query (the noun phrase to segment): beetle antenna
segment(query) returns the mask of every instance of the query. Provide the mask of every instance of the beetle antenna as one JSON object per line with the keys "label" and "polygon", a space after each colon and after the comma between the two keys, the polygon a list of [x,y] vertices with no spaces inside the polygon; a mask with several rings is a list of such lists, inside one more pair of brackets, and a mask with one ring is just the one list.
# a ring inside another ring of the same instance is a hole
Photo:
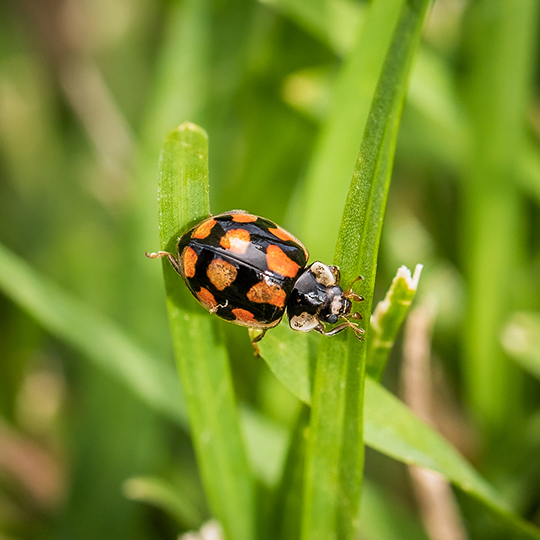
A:
{"label": "beetle antenna", "polygon": [[344,297],[356,302],[360,302],[364,301],[364,298],[355,292],[353,291],[352,286],[358,281],[363,280],[363,276],[359,276],[354,279],[354,280],[350,285],[348,289],[343,292]]}

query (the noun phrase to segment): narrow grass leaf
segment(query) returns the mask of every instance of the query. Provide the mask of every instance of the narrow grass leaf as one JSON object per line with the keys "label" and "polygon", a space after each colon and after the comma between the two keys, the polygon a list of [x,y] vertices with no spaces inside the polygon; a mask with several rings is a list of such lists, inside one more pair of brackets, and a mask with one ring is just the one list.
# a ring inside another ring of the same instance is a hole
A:
{"label": "narrow grass leaf", "polygon": [[457,451],[436,432],[421,421],[405,406],[381,386],[367,376],[366,381],[365,404],[366,413],[365,430],[366,443],[371,447],[405,463],[425,467],[440,473],[464,492],[481,503],[488,512],[508,530],[512,531],[514,538],[532,539],[540,539],[540,530],[509,510],[507,505],[496,491],[459,455]]}
{"label": "narrow grass leaf", "polygon": [[[312,401],[312,410],[306,456],[302,539],[352,538],[358,536],[360,495],[363,470],[363,399],[366,346],[351,333],[321,342],[315,373]],[[362,310],[365,316],[371,311],[378,248],[389,185],[400,117],[404,102],[412,59],[419,41],[423,18],[428,0],[405,3],[398,19],[376,91],[346,203],[336,249],[335,262],[341,269],[344,284],[351,283],[358,274],[364,276],[366,301]]]}
{"label": "narrow grass leaf", "polygon": [[149,504],[161,509],[173,517],[180,523],[192,529],[198,528],[203,521],[204,517],[201,511],[194,505],[186,492],[178,489],[178,487],[163,479],[158,477],[148,476],[132,477],[123,483],[123,492],[129,499]]}
{"label": "narrow grass leaf", "polygon": [[370,328],[368,346],[366,372],[376,380],[380,380],[390,353],[402,323],[407,315],[410,306],[416,293],[420,276],[422,265],[417,265],[413,276],[405,266],[400,267],[384,299],[378,303],[370,319]]}
{"label": "narrow grass leaf", "polygon": [[506,353],[524,369],[539,379],[540,379],[540,313],[531,313],[521,312],[513,315],[504,330],[501,338],[501,342]]}
{"label": "narrow grass leaf", "polygon": [[[337,237],[340,218],[361,140],[381,71],[404,0],[379,0],[370,4],[358,29],[354,44],[346,58],[332,90],[331,104],[327,119],[322,127],[306,176],[302,195],[298,199],[299,203],[293,210],[295,215],[303,216],[299,235],[310,248],[312,257],[323,261],[330,260]],[[328,32],[321,28],[323,34]]]}
{"label": "narrow grass leaf", "polygon": [[266,4],[292,19],[323,42],[331,46],[336,52],[343,54],[349,50],[361,20],[364,9],[362,4],[349,0],[320,0],[307,3],[302,0],[263,0]]}
{"label": "narrow grass leaf", "polygon": [[[254,482],[248,463],[247,455],[240,427],[226,351],[215,320],[202,310],[190,296],[168,261],[164,259],[163,263],[168,309],[175,355],[189,413],[192,434],[202,478],[211,509],[222,525],[228,538],[238,540],[251,540],[256,538],[255,521]],[[162,153],[159,186],[159,226],[162,249],[174,252],[178,234],[200,219],[209,216],[207,135],[200,127],[186,122],[168,136]]]}
{"label": "narrow grass leaf", "polygon": [[[524,535],[523,538],[540,538],[540,531],[516,515],[509,512],[505,503],[495,491],[453,447],[436,432],[417,417],[400,401],[369,376],[365,380],[364,413],[364,442],[370,447],[401,462],[434,470],[440,473],[461,490],[481,502],[484,508],[493,514],[494,518],[510,530]],[[315,352],[303,342],[307,340],[315,342],[318,336],[307,336],[299,335],[283,327],[278,327],[266,335],[260,346],[261,353],[276,376],[300,399],[309,405],[311,401]],[[290,373],[289,362],[293,362],[294,376]],[[288,356],[282,357],[283,346],[288,350]]]}
{"label": "narrow grass leaf", "polygon": [[462,255],[469,284],[469,307],[463,333],[464,349],[462,370],[465,383],[465,394],[478,423],[495,445],[521,415],[523,406],[521,374],[503,353],[498,338],[508,312],[516,307],[515,281],[526,248],[522,204],[515,179],[519,176],[516,158],[526,139],[525,120],[529,97],[530,82],[536,65],[535,50],[539,4],[534,0],[515,2],[511,0],[481,0],[472,4],[467,12],[466,27],[469,31],[466,40],[469,70],[466,92],[472,138],[462,182],[464,217]]}
{"label": "narrow grass leaf", "polygon": [[362,530],[365,537],[380,540],[429,540],[419,521],[414,517],[412,512],[408,512],[402,505],[397,496],[379,488],[374,482],[366,478],[363,483],[361,516]]}
{"label": "narrow grass leaf", "polygon": [[300,537],[303,501],[302,496],[303,475],[305,460],[305,451],[309,422],[309,409],[306,405],[302,405],[293,428],[286,460],[282,469],[281,481],[273,492],[271,529],[268,537],[283,540],[296,540]]}

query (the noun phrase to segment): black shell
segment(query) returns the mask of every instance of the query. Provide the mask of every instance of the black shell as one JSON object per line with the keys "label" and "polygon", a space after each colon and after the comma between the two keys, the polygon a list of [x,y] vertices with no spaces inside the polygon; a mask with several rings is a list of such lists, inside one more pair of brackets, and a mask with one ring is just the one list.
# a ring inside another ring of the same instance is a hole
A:
{"label": "black shell", "polygon": [[[308,253],[305,247],[292,235],[268,219],[238,211],[234,211],[206,219],[185,233],[178,241],[178,263],[181,274],[192,294],[205,308],[223,319],[243,326],[259,328],[269,328],[278,324],[284,314],[289,296],[297,279],[307,263]],[[233,246],[227,243],[233,238]]]}

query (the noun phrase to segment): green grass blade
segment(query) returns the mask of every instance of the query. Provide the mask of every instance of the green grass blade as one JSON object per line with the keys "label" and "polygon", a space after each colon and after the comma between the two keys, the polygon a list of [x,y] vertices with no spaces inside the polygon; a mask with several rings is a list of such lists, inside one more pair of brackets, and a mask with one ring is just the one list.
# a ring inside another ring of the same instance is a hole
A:
{"label": "green grass blade", "polygon": [[44,328],[73,346],[98,367],[125,384],[148,405],[183,426],[187,427],[187,412],[181,396],[181,390],[171,368],[158,362],[148,353],[138,346],[110,320],[95,311],[89,306],[73,298],[43,276],[35,272],[23,261],[0,244],[0,287],[4,293],[39,322]]}
{"label": "green grass blade", "polygon": [[[190,418],[191,430],[205,490],[213,513],[221,523],[228,538],[238,540],[251,540],[256,537],[255,521],[254,481],[250,470],[240,427],[226,350],[218,331],[217,322],[200,308],[191,296],[168,261],[163,259],[169,317],[175,354]],[[179,233],[200,219],[209,215],[207,137],[202,128],[186,122],[168,136],[161,157],[159,188],[159,227],[162,249],[173,250]]]}
{"label": "green grass blade", "polygon": [[339,222],[358,151],[381,70],[401,8],[405,4],[404,0],[379,0],[372,3],[365,11],[365,18],[360,26],[356,42],[345,61],[332,92],[332,102],[328,117],[322,129],[306,176],[304,191],[294,212],[303,217],[299,236],[310,248],[311,256],[322,261],[330,260],[339,229]]}
{"label": "green grass blade", "polygon": [[419,419],[401,402],[380,385],[368,377],[366,383],[365,405],[366,409],[365,436],[371,447],[402,462],[428,468],[441,473],[458,486],[465,491],[471,491],[488,503],[505,507],[500,498],[491,487],[441,436]]}
{"label": "green grass blade", "polygon": [[[180,233],[194,223],[210,215],[209,197],[208,170],[208,147],[207,134],[199,127],[189,122],[185,122],[169,135],[164,146],[160,160],[158,195],[158,220],[161,249],[174,249]],[[164,267],[168,269],[169,265],[164,258]]]}
{"label": "green grass blade", "polygon": [[366,414],[365,429],[365,439],[369,446],[405,463],[422,466],[439,472],[463,491],[481,503],[485,509],[507,530],[512,531],[512,538],[540,539],[540,530],[536,527],[509,511],[508,507],[494,489],[459,455],[457,451],[438,434],[420,420],[396,398],[367,376],[366,380],[365,403]]}
{"label": "green grass blade", "polygon": [[[484,510],[491,512],[496,520],[513,532],[523,534],[523,538],[540,538],[540,531],[516,515],[508,512],[506,505],[494,490],[451,445],[430,427],[418,418],[401,402],[375,381],[366,376],[364,403],[364,442],[370,447],[401,462],[431,469],[439,472],[457,487],[482,503]],[[307,404],[311,404],[315,355],[313,347],[317,336],[299,336],[284,327],[278,327],[267,335],[260,345],[261,353],[274,373],[293,393]],[[283,357],[283,350],[288,350],[288,356]],[[309,340],[314,342],[308,346],[305,342]]]}
{"label": "green grass blade", "polygon": [[498,338],[508,312],[518,306],[514,285],[526,247],[523,231],[523,211],[516,179],[519,174],[516,158],[526,139],[525,122],[530,82],[535,65],[534,48],[537,32],[538,1],[532,0],[517,2],[510,0],[482,0],[471,5],[468,14],[468,53],[470,70],[467,89],[467,102],[471,125],[472,140],[463,179],[464,223],[462,255],[469,283],[469,309],[464,331],[463,371],[467,398],[476,418],[494,445],[501,435],[508,436],[508,427],[521,415],[522,402],[521,395],[522,382],[519,370],[503,355]]}
{"label": "green grass blade", "polygon": [[337,337],[321,343],[316,367],[308,441],[306,449],[306,462],[303,498],[304,502],[301,538],[305,540],[329,538],[353,538],[359,524],[358,520],[363,462],[362,408],[363,400],[363,365],[351,354],[346,340]]}
{"label": "green grass blade", "polygon": [[306,443],[309,421],[309,407],[302,405],[293,428],[286,460],[283,467],[281,481],[273,492],[272,519],[272,529],[269,538],[278,538],[282,540],[298,540],[300,536],[302,512],[302,493]]}
{"label": "green grass blade", "polygon": [[192,529],[198,528],[203,521],[204,517],[203,514],[193,503],[186,492],[179,490],[177,486],[159,477],[148,476],[131,478],[125,481],[123,485],[124,494],[130,499],[149,504],[160,508],[175,518],[179,522]]}
{"label": "green grass blade", "polygon": [[378,303],[371,317],[370,324],[366,369],[367,373],[375,379],[380,380],[401,325],[405,318],[416,293],[420,276],[422,265],[417,265],[413,276],[405,266],[398,269],[398,273],[393,280],[384,300]]}
{"label": "green grass blade", "polygon": [[419,521],[407,512],[398,501],[394,501],[392,495],[386,492],[382,492],[379,487],[367,478],[363,481],[361,517],[362,531],[366,538],[373,538],[379,540],[429,540]]}
{"label": "green grass blade", "polygon": [[306,30],[341,54],[349,50],[351,46],[351,40],[355,35],[364,10],[364,5],[350,0],[316,0],[308,3],[302,0],[272,0],[267,4],[295,21]]}
{"label": "green grass blade", "polygon": [[[315,373],[309,436],[307,445],[302,532],[302,539],[352,538],[358,535],[360,494],[363,471],[363,427],[362,423],[364,378],[366,347],[351,332],[321,342]],[[413,56],[419,41],[423,18],[428,0],[408,3],[404,6],[395,29],[368,120],[344,212],[336,249],[335,262],[341,268],[343,283],[351,283],[358,274],[364,277],[366,300],[363,310],[365,318],[370,313],[377,260],[377,255],[400,118],[406,95],[407,83]]]}
{"label": "green grass blade", "polygon": [[[428,132],[422,134],[422,139],[429,148],[429,152],[438,156],[442,162],[461,170],[470,139],[468,120],[461,109],[452,82],[452,74],[445,60],[433,50],[425,48],[419,52],[411,80],[408,102],[420,112],[428,127]],[[353,44],[340,25],[332,24],[335,19],[341,20],[344,16],[349,19],[348,28],[353,28],[360,18],[359,6],[346,2],[331,2],[329,6],[330,16],[323,12],[315,13],[311,6],[308,14],[304,3],[294,0],[275,0],[271,5],[301,24],[316,37],[331,46],[336,54],[342,54],[348,52]],[[518,175],[516,179],[525,192],[540,200],[540,159],[537,148],[528,140],[520,149],[517,158]],[[379,44],[369,49],[366,54],[378,54],[382,50]],[[382,35],[377,35],[376,39],[382,39]]]}
{"label": "green grass blade", "polygon": [[513,315],[506,326],[502,335],[501,341],[504,349],[507,354],[524,369],[539,379],[540,379],[540,314],[536,313],[532,313],[521,312]]}

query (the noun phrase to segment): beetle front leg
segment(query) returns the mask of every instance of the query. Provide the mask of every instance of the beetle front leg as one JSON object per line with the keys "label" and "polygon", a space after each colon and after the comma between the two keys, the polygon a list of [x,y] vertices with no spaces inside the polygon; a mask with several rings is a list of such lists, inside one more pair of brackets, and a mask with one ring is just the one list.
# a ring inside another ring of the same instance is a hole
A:
{"label": "beetle front leg", "polygon": [[327,332],[322,323],[313,328],[314,330],[321,334],[325,336],[333,336],[339,333],[348,328],[352,329],[359,340],[363,340],[364,330],[348,320],[349,319],[345,319],[345,322],[339,324]]}
{"label": "beetle front leg", "polygon": [[337,334],[349,327],[350,326],[346,323],[342,323],[327,331],[322,323],[318,323],[320,324],[316,326],[315,325],[314,330],[321,334],[325,336],[332,336]]}

